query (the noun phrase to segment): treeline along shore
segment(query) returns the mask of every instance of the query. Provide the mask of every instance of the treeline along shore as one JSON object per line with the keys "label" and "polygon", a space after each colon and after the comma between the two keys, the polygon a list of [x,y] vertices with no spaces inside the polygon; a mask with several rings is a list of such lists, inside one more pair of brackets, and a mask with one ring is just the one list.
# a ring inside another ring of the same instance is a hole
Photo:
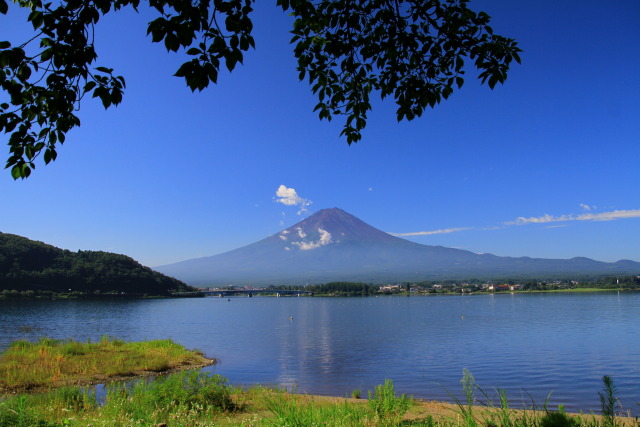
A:
{"label": "treeline along shore", "polygon": [[[319,296],[360,296],[406,294],[462,294],[485,293],[514,292],[551,292],[566,291],[571,292],[612,290],[629,291],[640,290],[640,276],[625,276],[621,277],[603,277],[585,280],[532,280],[520,281],[509,279],[483,280],[472,279],[465,281],[435,281],[392,283],[383,285],[352,282],[332,282],[324,284],[299,286],[270,286],[264,289],[270,289],[275,292],[279,290],[299,290],[310,291]],[[236,290],[240,287],[232,287]]]}

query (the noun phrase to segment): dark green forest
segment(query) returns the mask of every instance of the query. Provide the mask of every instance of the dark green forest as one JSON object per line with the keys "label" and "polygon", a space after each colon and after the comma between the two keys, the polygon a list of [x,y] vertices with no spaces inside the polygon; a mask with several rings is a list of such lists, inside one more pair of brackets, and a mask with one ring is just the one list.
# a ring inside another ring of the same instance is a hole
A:
{"label": "dark green forest", "polygon": [[349,282],[328,282],[330,283],[304,286],[270,286],[269,289],[280,290],[301,290],[314,292],[315,295],[348,296],[367,296],[379,293],[381,287],[363,283]]}
{"label": "dark green forest", "polygon": [[0,291],[14,290],[20,292],[26,291],[81,294],[88,295],[106,294],[147,295],[167,295],[173,291],[194,290],[182,282],[154,271],[140,264],[128,256],[100,251],[82,251],[74,252],[62,249],[43,243],[12,234],[0,233]]}

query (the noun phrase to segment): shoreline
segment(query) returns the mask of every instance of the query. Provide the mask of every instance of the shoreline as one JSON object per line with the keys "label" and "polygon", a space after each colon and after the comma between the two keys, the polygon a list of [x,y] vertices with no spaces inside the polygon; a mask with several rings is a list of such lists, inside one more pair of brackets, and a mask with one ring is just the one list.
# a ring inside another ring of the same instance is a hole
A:
{"label": "shoreline", "polygon": [[[571,288],[569,289],[533,290],[455,292],[419,292],[377,293],[368,295],[319,293],[312,295],[301,295],[301,297],[328,297],[332,298],[351,297],[378,297],[411,296],[421,297],[455,295],[461,296],[482,295],[493,295],[567,293],[595,293],[618,292],[627,292],[631,293],[640,292],[640,289],[632,288],[617,288],[613,289],[605,288]],[[115,294],[57,294],[53,295],[47,294],[31,294],[30,291],[19,291],[9,294],[0,294],[0,301],[17,300],[48,300],[52,301],[87,300],[110,300],[165,299],[206,298],[204,294],[188,295],[157,295],[127,294],[123,295]],[[277,290],[273,294],[253,296],[258,298],[263,297],[267,298],[276,297]],[[227,295],[225,298],[232,297]]]}

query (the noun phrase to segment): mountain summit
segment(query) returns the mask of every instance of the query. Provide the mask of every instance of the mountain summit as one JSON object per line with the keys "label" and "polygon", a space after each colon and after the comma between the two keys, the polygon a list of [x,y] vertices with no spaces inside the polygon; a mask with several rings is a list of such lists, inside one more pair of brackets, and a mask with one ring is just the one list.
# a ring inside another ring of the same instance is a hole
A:
{"label": "mountain summit", "polygon": [[321,210],[304,220],[286,229],[275,235],[285,243],[284,250],[312,250],[326,245],[352,242],[387,243],[402,241],[402,242],[412,243],[381,231],[367,224],[361,220],[339,208]]}
{"label": "mountain summit", "polygon": [[396,237],[377,229],[339,208],[321,210],[292,226],[253,244],[218,255],[184,261],[155,268],[156,270],[184,281],[192,285],[318,283],[336,280],[373,282],[468,278],[473,277],[557,277],[593,274],[635,274],[640,272],[640,263],[629,261],[606,263],[584,258],[574,258],[569,260],[501,257],[489,254],[476,254],[468,251],[437,246],[423,245]]}

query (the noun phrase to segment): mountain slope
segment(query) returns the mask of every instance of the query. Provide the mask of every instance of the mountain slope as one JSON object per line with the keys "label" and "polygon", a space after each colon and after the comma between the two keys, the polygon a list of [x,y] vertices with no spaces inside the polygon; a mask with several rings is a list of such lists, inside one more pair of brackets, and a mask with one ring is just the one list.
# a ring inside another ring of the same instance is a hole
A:
{"label": "mountain slope", "polygon": [[141,265],[131,258],[123,255],[96,251],[83,251],[73,252],[12,234],[0,233],[0,290],[15,290],[19,291],[34,290],[60,292],[77,291],[87,293],[98,291],[102,293],[113,292],[133,294],[165,295],[172,289],[187,289],[186,285],[178,280],[161,274]]}
{"label": "mountain slope", "polygon": [[489,254],[476,254],[468,251],[437,246],[423,245],[393,236],[381,231],[340,209],[334,208],[322,210],[289,228],[252,244],[219,255],[189,260],[155,268],[161,272],[179,278],[192,285],[314,283],[341,280],[373,282],[475,277],[495,277],[500,276],[519,277],[535,275],[552,277],[600,274],[630,274],[640,272],[640,264],[632,261],[620,261],[616,263],[606,263],[584,258],[564,260],[500,257]]}

